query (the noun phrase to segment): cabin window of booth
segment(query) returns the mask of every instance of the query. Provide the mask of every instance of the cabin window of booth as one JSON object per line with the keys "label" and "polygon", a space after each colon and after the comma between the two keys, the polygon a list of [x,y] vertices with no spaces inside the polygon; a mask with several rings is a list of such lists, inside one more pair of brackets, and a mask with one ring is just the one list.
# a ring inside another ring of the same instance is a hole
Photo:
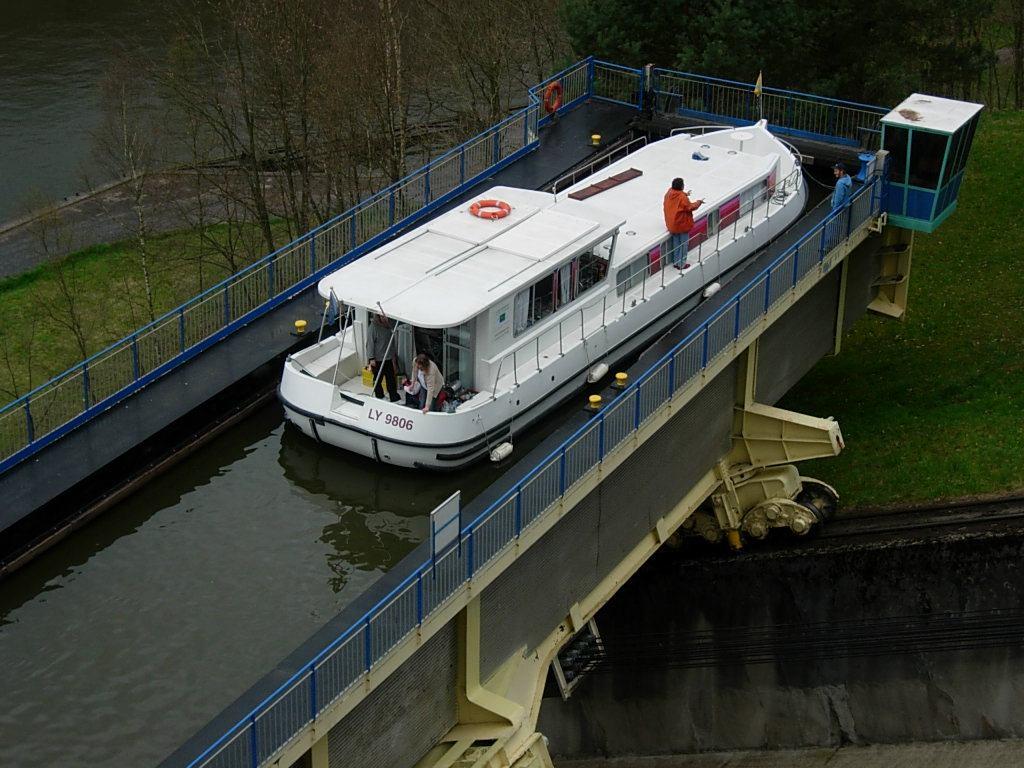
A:
{"label": "cabin window of booth", "polygon": [[949,137],[945,135],[918,130],[914,130],[912,134],[910,155],[909,184],[915,186],[931,189],[938,188],[939,177]]}

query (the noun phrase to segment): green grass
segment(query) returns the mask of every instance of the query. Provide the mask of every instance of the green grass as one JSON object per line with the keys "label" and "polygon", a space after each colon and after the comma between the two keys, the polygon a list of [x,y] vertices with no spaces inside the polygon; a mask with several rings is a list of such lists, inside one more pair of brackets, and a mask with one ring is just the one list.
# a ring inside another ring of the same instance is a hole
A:
{"label": "green grass", "polygon": [[[88,353],[93,354],[147,323],[150,318],[145,296],[143,274],[136,242],[128,240],[116,243],[96,245],[71,254],[57,264],[45,264],[25,274],[0,281],[0,401],[5,403],[81,361],[82,353],[73,335],[58,319],[67,316],[67,304],[58,290],[60,271],[77,300]],[[230,274],[227,265],[207,255],[201,273],[196,256],[204,247],[197,231],[178,231],[148,238],[148,248],[156,317],[177,306]],[[223,239],[226,229],[215,226],[207,234]]]}
{"label": "green grass", "polygon": [[909,308],[904,323],[867,315],[844,340],[841,355],[823,360],[781,403],[782,407],[838,419],[847,447],[838,458],[807,463],[803,471],[836,485],[845,506],[870,506],[989,493],[1024,487],[1024,227],[1024,153],[1019,146],[1024,130],[1024,112],[1002,112],[983,115],[957,210],[933,235],[916,235],[911,272]]}

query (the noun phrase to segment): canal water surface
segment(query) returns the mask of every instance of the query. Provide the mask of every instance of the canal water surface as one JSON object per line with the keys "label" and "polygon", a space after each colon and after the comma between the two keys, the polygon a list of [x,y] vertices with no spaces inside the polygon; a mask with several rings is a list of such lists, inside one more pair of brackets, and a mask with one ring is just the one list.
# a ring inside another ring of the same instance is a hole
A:
{"label": "canal water surface", "polygon": [[24,767],[144,766],[158,763],[417,545],[427,533],[426,513],[459,487],[465,500],[479,493],[498,473],[489,463],[459,474],[434,475],[384,467],[315,443],[284,423],[276,401],[236,426],[0,584],[0,765]]}

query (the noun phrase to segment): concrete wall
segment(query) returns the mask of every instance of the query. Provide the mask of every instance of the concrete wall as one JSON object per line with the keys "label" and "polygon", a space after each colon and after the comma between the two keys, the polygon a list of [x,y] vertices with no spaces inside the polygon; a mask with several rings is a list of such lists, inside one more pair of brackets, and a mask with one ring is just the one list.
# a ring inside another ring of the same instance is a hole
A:
{"label": "concrete wall", "polygon": [[435,745],[456,723],[456,677],[457,651],[455,623],[451,622],[364,700],[343,720],[328,732],[328,760],[330,768],[348,768],[352,766],[373,766],[377,768],[408,766]]}
{"label": "concrete wall", "polygon": [[667,647],[696,631],[717,631],[726,639],[738,627],[863,621],[867,632],[889,617],[939,616],[946,611],[961,615],[1001,608],[1019,612],[1024,589],[1019,570],[1024,545],[1019,532],[1012,536],[928,540],[884,546],[836,547],[704,560],[669,551],[660,553],[597,616],[618,666],[590,677],[567,704],[557,697],[543,700],[540,728],[550,739],[552,751],[565,756],[643,754],[959,739],[1024,737],[1024,649],[1011,639],[999,647],[934,650],[942,640],[938,628],[918,653],[889,654],[886,632],[877,628],[876,655],[830,659],[828,626],[804,635],[818,641],[818,651],[802,658],[754,664],[722,657],[700,668],[670,668],[662,661],[645,669],[625,664],[615,654],[615,636],[641,628],[660,635]]}

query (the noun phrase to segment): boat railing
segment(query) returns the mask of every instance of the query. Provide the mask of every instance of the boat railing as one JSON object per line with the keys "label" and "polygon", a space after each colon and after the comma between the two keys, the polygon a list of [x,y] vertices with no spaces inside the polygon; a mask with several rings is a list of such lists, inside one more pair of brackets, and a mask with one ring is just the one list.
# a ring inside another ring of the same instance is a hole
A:
{"label": "boat railing", "polygon": [[709,132],[723,130],[733,130],[738,126],[732,125],[694,125],[674,128],[669,133],[673,137],[682,133],[692,134],[699,132],[699,136]]}
{"label": "boat railing", "polygon": [[[564,356],[567,347],[584,341],[594,333],[606,327],[609,308],[617,317],[625,314],[638,302],[647,302],[649,291],[665,289],[668,267],[678,261],[683,262],[695,255],[695,263],[701,270],[718,255],[722,247],[735,241],[742,233],[753,228],[756,221],[768,219],[773,214],[772,205],[776,205],[775,213],[783,207],[791,192],[799,188],[802,178],[801,168],[798,161],[794,170],[729,216],[729,221],[719,223],[714,238],[714,248],[710,253],[704,254],[710,239],[702,239],[681,258],[670,248],[671,236],[663,240],[633,260],[636,265],[635,271],[623,273],[629,266],[618,269],[618,275],[609,275],[605,281],[615,278],[613,295],[610,282],[605,282],[606,290],[599,298],[582,305],[558,321],[557,325],[541,330],[501,356],[494,377],[491,397],[496,399],[503,373],[512,375],[512,389],[521,385],[520,377],[526,378],[543,370],[542,354],[555,344],[550,335],[552,330],[557,329],[558,358]],[[587,332],[587,312],[599,305],[601,309],[599,322],[591,333]],[[511,360],[511,370],[505,370],[505,362]],[[634,285],[628,284],[641,275]],[[763,207],[763,218],[757,211]],[[657,249],[658,257],[650,256]],[[709,280],[702,277],[702,286]],[[619,287],[627,284],[620,294]],[[563,330],[567,327],[571,330],[568,334]]]}
{"label": "boat railing", "polygon": [[586,178],[602,167],[606,167],[645,146],[648,142],[647,136],[641,136],[615,147],[586,164],[575,169],[557,179],[551,186],[551,193],[556,194],[574,185],[580,180]]}

